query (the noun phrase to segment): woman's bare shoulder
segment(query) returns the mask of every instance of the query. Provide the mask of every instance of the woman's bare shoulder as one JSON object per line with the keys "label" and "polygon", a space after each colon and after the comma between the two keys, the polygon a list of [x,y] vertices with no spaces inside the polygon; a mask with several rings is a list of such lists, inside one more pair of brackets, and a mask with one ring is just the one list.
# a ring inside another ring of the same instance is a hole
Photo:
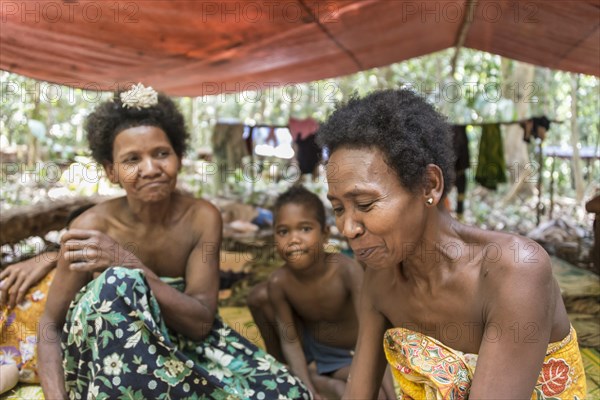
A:
{"label": "woman's bare shoulder", "polygon": [[220,213],[218,209],[214,204],[207,200],[202,198],[197,198],[187,195],[177,194],[175,198],[175,202],[178,208],[180,208],[183,212],[185,214],[189,213],[195,216],[199,216],[211,218],[215,218],[218,216],[220,220]]}
{"label": "woman's bare shoulder", "polygon": [[204,199],[183,195],[178,195],[175,202],[175,206],[178,210],[175,217],[176,225],[182,228],[190,234],[191,234],[195,241],[220,243],[222,232],[222,219],[220,211],[210,202]]}
{"label": "woman's bare shoulder", "polygon": [[73,220],[69,225],[70,228],[85,229],[90,229],[104,231],[106,230],[108,223],[108,217],[117,214],[123,207],[124,196],[118,198],[110,199],[97,204],[85,211]]}
{"label": "woman's bare shoulder", "polygon": [[486,243],[483,251],[480,277],[489,288],[499,288],[514,285],[538,285],[552,278],[552,271],[550,257],[540,244],[528,238],[519,235],[501,232],[488,232]]}

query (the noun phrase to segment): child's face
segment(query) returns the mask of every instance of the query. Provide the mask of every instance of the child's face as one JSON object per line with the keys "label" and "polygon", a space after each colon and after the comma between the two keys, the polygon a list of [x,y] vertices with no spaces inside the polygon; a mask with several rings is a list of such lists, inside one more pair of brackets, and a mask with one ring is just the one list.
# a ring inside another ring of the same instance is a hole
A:
{"label": "child's face", "polygon": [[314,212],[306,208],[303,204],[288,203],[282,206],[277,213],[275,224],[275,239],[278,253],[286,262],[292,268],[298,270],[306,269],[318,262],[320,257],[324,250],[323,246],[326,239],[326,233],[316,218]]}

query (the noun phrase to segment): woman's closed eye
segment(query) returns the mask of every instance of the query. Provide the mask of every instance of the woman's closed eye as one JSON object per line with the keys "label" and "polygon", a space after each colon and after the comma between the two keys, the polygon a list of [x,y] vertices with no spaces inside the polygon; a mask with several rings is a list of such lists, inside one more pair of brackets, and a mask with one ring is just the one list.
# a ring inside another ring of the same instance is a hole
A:
{"label": "woman's closed eye", "polygon": [[364,212],[369,211],[372,207],[374,203],[375,202],[370,202],[366,203],[360,203],[356,205],[356,208],[360,211]]}
{"label": "woman's closed eye", "polygon": [[341,207],[333,207],[333,211],[334,215],[338,216],[342,214],[343,212],[343,208]]}

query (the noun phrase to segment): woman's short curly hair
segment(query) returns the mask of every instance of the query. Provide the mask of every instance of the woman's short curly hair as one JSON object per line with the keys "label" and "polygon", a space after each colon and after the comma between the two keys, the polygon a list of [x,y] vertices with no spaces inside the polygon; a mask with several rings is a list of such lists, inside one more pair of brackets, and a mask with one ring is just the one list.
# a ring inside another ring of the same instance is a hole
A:
{"label": "woman's short curly hair", "polygon": [[165,132],[177,156],[181,159],[187,148],[187,142],[189,135],[186,130],[183,116],[173,101],[166,95],[159,93],[157,105],[139,109],[123,107],[120,95],[116,94],[113,99],[102,103],[87,117],[84,127],[87,133],[88,142],[94,159],[100,163],[113,162],[112,152],[114,140],[118,133],[126,129],[139,126],[152,126],[160,128]]}
{"label": "woman's short curly hair", "polygon": [[385,161],[396,173],[400,182],[408,191],[415,192],[422,188],[425,182],[427,164],[435,164],[442,170],[444,181],[444,196],[453,183],[454,174],[453,167],[455,158],[450,127],[446,122],[444,117],[422,98],[408,89],[375,91],[363,98],[352,97],[348,102],[338,105],[333,113],[317,132],[317,144],[328,148],[330,155],[338,148],[378,148],[384,155]]}

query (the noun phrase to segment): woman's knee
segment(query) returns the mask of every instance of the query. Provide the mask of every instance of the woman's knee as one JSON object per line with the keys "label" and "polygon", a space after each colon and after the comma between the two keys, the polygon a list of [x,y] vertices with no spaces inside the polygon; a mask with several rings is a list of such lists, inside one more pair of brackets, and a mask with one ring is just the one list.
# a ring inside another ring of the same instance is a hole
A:
{"label": "woman's knee", "polygon": [[254,310],[258,310],[262,309],[267,306],[268,306],[269,302],[268,290],[267,283],[263,282],[255,286],[250,292],[247,297],[247,304],[250,309]]}
{"label": "woman's knee", "polygon": [[94,291],[99,300],[113,300],[124,296],[123,290],[127,292],[136,288],[138,292],[145,293],[149,291],[149,286],[146,281],[142,270],[136,269],[130,269],[122,267],[112,267],[105,270],[101,275],[96,278],[92,284],[96,286],[97,290]]}

